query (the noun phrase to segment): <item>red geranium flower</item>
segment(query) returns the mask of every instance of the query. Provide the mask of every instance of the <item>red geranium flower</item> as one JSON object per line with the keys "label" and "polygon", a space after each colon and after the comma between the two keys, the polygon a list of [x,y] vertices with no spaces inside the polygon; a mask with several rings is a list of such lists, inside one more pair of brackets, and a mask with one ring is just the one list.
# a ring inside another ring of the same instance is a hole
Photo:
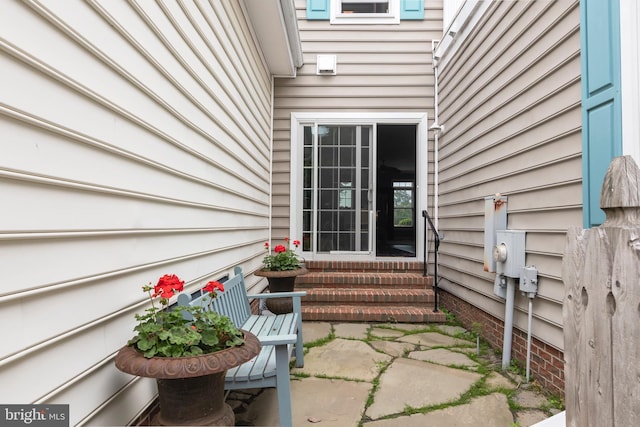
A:
{"label": "red geranium flower", "polygon": [[274,249],[274,252],[277,253],[282,253],[286,252],[286,247],[283,245],[276,245]]}
{"label": "red geranium flower", "polygon": [[217,281],[209,281],[202,290],[204,292],[213,293],[216,289],[220,291],[220,292],[224,292],[224,285],[221,283]]}
{"label": "red geranium flower", "polygon": [[177,292],[182,292],[184,285],[184,281],[182,281],[175,275],[170,275],[166,274],[160,278],[158,282],[154,287],[154,292],[153,297],[170,298]]}

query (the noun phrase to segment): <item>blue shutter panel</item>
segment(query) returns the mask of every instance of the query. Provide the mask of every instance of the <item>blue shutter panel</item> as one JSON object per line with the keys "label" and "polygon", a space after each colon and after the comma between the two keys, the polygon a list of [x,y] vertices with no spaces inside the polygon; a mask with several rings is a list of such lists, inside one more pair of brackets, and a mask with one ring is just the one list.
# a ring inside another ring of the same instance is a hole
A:
{"label": "blue shutter panel", "polygon": [[582,106],[582,132],[583,208],[584,228],[600,225],[605,219],[604,213],[600,208],[600,193],[604,177],[609,164],[613,158],[622,154],[621,103],[620,84],[620,41],[619,8],[620,0],[580,0],[581,18]]}
{"label": "blue shutter panel", "polygon": [[401,20],[424,20],[424,0],[401,0],[400,9],[401,7],[400,16]]}
{"label": "blue shutter panel", "polygon": [[330,0],[307,0],[307,20],[330,20]]}

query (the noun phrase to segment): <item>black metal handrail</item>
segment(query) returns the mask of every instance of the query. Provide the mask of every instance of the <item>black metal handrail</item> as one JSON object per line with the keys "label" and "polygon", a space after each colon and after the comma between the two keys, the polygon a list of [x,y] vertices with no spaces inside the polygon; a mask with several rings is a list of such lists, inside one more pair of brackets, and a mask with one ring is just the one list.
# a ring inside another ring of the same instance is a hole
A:
{"label": "black metal handrail", "polygon": [[438,251],[440,243],[440,237],[427,211],[428,210],[422,210],[422,215],[424,219],[424,248],[423,252],[424,256],[423,276],[427,276],[427,222],[434,236],[434,283],[433,287],[434,293],[434,312],[438,312]]}

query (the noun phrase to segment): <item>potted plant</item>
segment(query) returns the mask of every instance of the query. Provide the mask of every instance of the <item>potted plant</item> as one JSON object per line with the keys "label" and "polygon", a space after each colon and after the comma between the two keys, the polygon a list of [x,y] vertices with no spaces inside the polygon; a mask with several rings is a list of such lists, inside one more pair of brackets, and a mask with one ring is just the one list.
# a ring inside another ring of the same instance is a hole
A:
{"label": "potted plant", "polygon": [[[296,240],[291,240],[287,237],[284,238],[285,245],[279,244],[272,248],[268,241],[264,244],[267,254],[263,260],[263,268],[255,273],[258,276],[266,277],[268,281],[268,288],[270,293],[283,292],[290,292],[294,290],[295,281],[297,276],[308,273],[308,271],[302,264],[299,257],[295,252],[300,245],[300,241]],[[288,313],[292,311],[292,305],[291,298],[280,298],[276,299],[270,299],[266,301],[267,306],[270,311],[276,314]]]}
{"label": "potted plant", "polygon": [[[119,370],[134,375],[153,378],[157,380],[160,408],[156,421],[159,425],[234,425],[234,415],[230,406],[224,403],[224,379],[227,370],[249,360],[259,353],[260,345],[255,335],[238,329],[228,317],[219,315],[206,307],[181,307],[173,311],[168,307],[170,298],[183,290],[184,282],[175,275],[163,275],[155,286],[147,285],[142,288],[149,296],[152,305],[142,314],[135,314],[137,324],[133,330],[138,333],[116,354],[115,365]],[[218,292],[224,292],[224,285],[216,281],[210,281],[201,291],[208,293],[210,303]],[[182,314],[187,310],[194,318],[189,322]]]}

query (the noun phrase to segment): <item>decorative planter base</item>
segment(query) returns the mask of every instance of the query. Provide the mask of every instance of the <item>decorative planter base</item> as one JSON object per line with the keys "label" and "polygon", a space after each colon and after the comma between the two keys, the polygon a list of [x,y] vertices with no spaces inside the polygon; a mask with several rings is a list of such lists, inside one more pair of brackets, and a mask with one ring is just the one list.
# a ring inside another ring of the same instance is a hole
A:
{"label": "decorative planter base", "polygon": [[[230,426],[235,425],[235,418],[232,408],[224,402],[224,380],[226,371],[193,378],[171,379],[156,379],[159,393],[159,400],[161,411],[155,420],[158,425],[167,426],[173,425],[178,426]],[[203,396],[208,397],[203,400]]]}
{"label": "decorative planter base", "polygon": [[[308,269],[301,267],[296,270],[282,271],[263,271],[261,270],[255,273],[258,276],[262,276],[267,278],[269,284],[268,287],[270,293],[287,292],[292,292],[294,289],[296,277],[308,273]],[[277,314],[289,313],[293,311],[292,300],[291,298],[279,298],[275,299],[266,299],[266,305],[270,312]]]}
{"label": "decorative planter base", "polygon": [[[296,276],[291,277],[275,278],[268,278],[269,286],[268,284],[269,293],[290,292],[294,290]],[[266,305],[270,312],[277,314],[291,313],[293,310],[292,298],[279,298],[275,299],[266,299]]]}

